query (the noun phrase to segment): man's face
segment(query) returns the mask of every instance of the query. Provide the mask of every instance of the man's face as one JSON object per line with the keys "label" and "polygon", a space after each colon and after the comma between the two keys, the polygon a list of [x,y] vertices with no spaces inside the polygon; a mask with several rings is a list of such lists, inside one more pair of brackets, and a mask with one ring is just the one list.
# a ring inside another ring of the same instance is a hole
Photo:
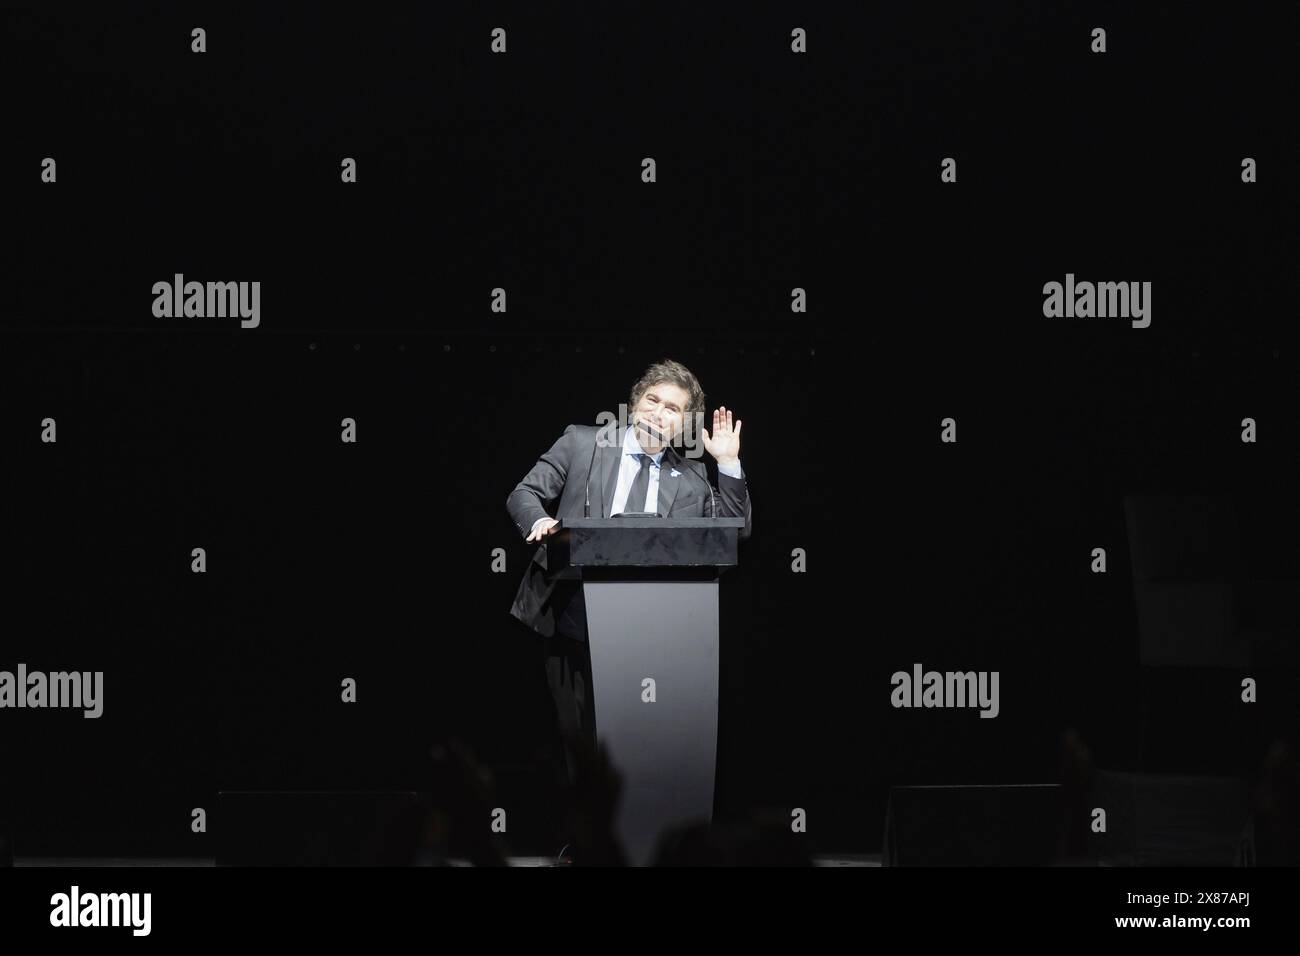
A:
{"label": "man's face", "polygon": [[[664,382],[655,384],[646,390],[631,413],[635,436],[646,453],[655,455],[681,434],[685,418],[689,394],[685,389],[670,383]],[[641,424],[648,424],[662,433],[664,437],[660,439],[647,432]]]}

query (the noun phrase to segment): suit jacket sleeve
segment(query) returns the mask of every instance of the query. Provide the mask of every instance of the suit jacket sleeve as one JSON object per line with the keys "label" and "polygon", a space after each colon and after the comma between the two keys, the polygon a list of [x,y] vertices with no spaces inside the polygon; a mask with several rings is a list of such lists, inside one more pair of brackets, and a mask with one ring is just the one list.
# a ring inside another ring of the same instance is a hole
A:
{"label": "suit jacket sleeve", "polygon": [[710,501],[716,503],[718,517],[744,517],[745,523],[738,536],[739,540],[746,540],[752,535],[752,505],[748,491],[746,478],[737,478],[718,472],[719,484],[713,487],[715,497]]}
{"label": "suit jacket sleeve", "polygon": [[577,445],[577,431],[575,425],[569,425],[561,436],[538,461],[507,497],[506,506],[514,525],[525,539],[538,519],[552,516],[547,509],[554,507],[562,492]]}

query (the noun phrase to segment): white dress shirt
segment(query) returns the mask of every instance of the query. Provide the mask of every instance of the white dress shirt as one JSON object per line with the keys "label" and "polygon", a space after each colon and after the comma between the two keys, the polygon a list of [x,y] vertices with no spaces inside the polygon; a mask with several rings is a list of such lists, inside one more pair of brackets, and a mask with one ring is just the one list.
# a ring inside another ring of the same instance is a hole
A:
{"label": "white dress shirt", "polygon": [[631,490],[631,486],[642,466],[638,456],[645,454],[635,436],[633,427],[629,426],[624,433],[619,470],[612,501],[611,516],[627,511],[644,511],[653,513],[657,511],[658,490],[661,460],[664,454],[663,450],[652,456],[652,463],[649,468],[649,479],[646,498],[641,502],[630,502],[626,500]]}

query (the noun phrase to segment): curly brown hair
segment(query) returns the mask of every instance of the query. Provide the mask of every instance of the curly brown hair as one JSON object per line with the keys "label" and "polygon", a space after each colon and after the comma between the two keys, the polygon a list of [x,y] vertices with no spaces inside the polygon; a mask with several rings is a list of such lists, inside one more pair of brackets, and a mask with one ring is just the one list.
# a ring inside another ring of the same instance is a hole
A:
{"label": "curly brown hair", "polygon": [[664,358],[650,365],[632,387],[630,394],[629,410],[636,407],[646,391],[655,385],[666,382],[678,386],[687,392],[689,396],[687,407],[683,411],[683,431],[686,436],[692,435],[697,413],[701,413],[705,406],[706,395],[698,379],[686,366],[674,360]]}

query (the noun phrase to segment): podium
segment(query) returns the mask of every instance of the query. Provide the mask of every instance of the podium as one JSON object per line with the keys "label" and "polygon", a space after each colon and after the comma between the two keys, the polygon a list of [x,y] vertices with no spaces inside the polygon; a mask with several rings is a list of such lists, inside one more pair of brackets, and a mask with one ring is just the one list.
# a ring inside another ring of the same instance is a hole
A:
{"label": "podium", "polygon": [[581,579],[586,609],[596,736],[624,781],[615,829],[633,866],[650,863],[657,840],[667,828],[691,822],[711,821],[717,748],[719,666],[718,580],[722,570],[738,565],[738,540],[745,518],[672,518],[618,516],[595,518],[565,518],[547,541],[547,567],[561,579]]}

